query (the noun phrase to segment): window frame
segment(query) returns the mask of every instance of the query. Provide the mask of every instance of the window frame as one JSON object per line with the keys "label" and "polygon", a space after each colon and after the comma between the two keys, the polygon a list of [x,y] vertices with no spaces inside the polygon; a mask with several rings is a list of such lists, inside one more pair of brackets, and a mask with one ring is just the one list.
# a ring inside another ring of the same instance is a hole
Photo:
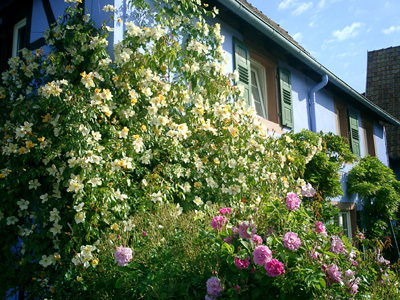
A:
{"label": "window frame", "polygon": [[[337,223],[338,227],[342,227],[343,233],[343,234],[347,236],[348,239],[352,239],[352,230],[353,232],[351,221],[351,215],[350,211],[340,211],[338,214]],[[345,229],[344,224],[346,224],[347,225]],[[344,221],[345,219],[345,223]]]}
{"label": "window frame", "polygon": [[[27,18],[25,17],[16,23],[13,27],[12,47],[12,57],[14,57],[18,56],[19,51],[24,48],[24,45],[21,46],[19,43],[21,39],[20,34],[20,28],[21,30],[24,26],[26,31],[27,29]],[[26,37],[27,36],[22,37],[25,39]],[[27,34],[26,32],[25,35]]]}
{"label": "window frame", "polygon": [[369,155],[374,156],[376,156],[376,152],[375,145],[376,145],[374,131],[374,126],[372,122],[364,117],[361,117],[361,128],[363,139],[364,157]]}
{"label": "window frame", "polygon": [[[267,87],[266,72],[265,67],[254,59],[250,59],[250,68],[251,76],[250,83],[252,91],[251,94],[251,103],[258,116],[267,120],[268,120],[268,104]],[[258,89],[257,89],[260,99],[260,103],[262,114],[257,110],[255,101],[253,93],[253,73],[257,76],[255,78]]]}

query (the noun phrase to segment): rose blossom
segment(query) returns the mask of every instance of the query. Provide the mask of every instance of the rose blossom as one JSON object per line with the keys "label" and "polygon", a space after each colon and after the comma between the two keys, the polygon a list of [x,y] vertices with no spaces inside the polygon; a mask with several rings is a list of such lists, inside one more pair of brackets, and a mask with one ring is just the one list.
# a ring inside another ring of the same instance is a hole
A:
{"label": "rose blossom", "polygon": [[249,267],[250,263],[250,257],[249,255],[246,259],[242,260],[236,256],[234,261],[236,266],[239,269],[247,269]]}
{"label": "rose blossom", "polygon": [[228,237],[222,240],[224,240],[224,242],[226,242],[227,244],[231,244],[232,242],[232,237],[230,237],[232,236]]}
{"label": "rose blossom", "polygon": [[268,275],[272,277],[276,277],[280,275],[285,273],[285,271],[283,263],[282,263],[276,259],[272,259],[265,264],[265,268],[267,272]]}
{"label": "rose blossom", "polygon": [[260,245],[262,246],[257,246],[253,252],[253,259],[254,263],[258,265],[263,266],[269,261],[270,261],[272,257],[272,253],[268,246]]}
{"label": "rose blossom", "polygon": [[315,259],[318,259],[320,255],[320,253],[316,251],[316,249],[320,249],[320,246],[316,246],[312,249],[311,250],[309,255],[311,255],[309,256]]}
{"label": "rose blossom", "polygon": [[295,250],[299,249],[300,245],[301,245],[301,241],[297,234],[293,232],[287,232],[284,236],[283,240],[284,242],[285,247],[289,249],[290,250]]}
{"label": "rose blossom", "polygon": [[320,221],[316,223],[317,232],[320,234],[321,234],[326,237],[327,235],[326,229],[322,222]]}
{"label": "rose blossom", "polygon": [[298,209],[300,205],[301,201],[296,193],[290,192],[287,194],[286,201],[286,207],[291,211]]}
{"label": "rose blossom", "polygon": [[116,248],[116,250],[114,254],[115,258],[115,262],[117,262],[119,266],[126,266],[130,261],[133,257],[132,254],[132,250],[133,249],[124,247],[121,244],[121,246]]}
{"label": "rose blossom", "polygon": [[227,215],[231,214],[231,209],[227,207],[223,208],[222,207],[219,211],[220,214],[223,215]]}
{"label": "rose blossom", "polygon": [[[243,222],[239,225],[238,232],[239,230],[239,236],[244,239],[250,239],[256,232],[256,228],[254,224],[253,223]],[[248,233],[248,230],[249,226],[250,226],[252,230],[251,229],[251,234]]]}
{"label": "rose blossom", "polygon": [[256,246],[257,246],[261,245],[263,241],[261,237],[258,235],[254,234],[254,237],[253,235],[252,240]]}
{"label": "rose blossom", "polygon": [[342,272],[340,272],[337,266],[338,265],[332,264],[327,268],[326,272],[330,279],[334,281],[335,282],[341,283],[342,281],[342,279],[340,278],[342,274]]}
{"label": "rose blossom", "polygon": [[308,184],[304,186],[301,188],[301,192],[302,196],[308,197],[312,197],[314,196],[316,192],[315,190],[309,182]]}
{"label": "rose blossom", "polygon": [[329,250],[330,251],[335,254],[337,254],[341,253],[344,249],[344,245],[341,239],[337,236],[333,236],[331,242],[331,246]]}
{"label": "rose blossom", "polygon": [[214,276],[207,280],[206,287],[207,285],[207,293],[212,296],[214,297],[218,297],[220,292],[223,290],[220,282],[218,278]]}
{"label": "rose blossom", "polygon": [[210,224],[213,228],[217,231],[221,230],[224,225],[226,224],[227,220],[228,219],[222,216],[217,216],[213,218]]}

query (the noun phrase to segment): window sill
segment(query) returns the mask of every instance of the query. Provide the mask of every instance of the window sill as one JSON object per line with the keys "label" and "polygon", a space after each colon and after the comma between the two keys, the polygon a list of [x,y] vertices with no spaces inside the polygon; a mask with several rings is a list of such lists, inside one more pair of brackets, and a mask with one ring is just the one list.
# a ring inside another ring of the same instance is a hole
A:
{"label": "window sill", "polygon": [[281,126],[277,123],[270,121],[258,116],[258,120],[265,126],[268,131],[273,132],[280,135],[284,133],[284,130],[282,126]]}

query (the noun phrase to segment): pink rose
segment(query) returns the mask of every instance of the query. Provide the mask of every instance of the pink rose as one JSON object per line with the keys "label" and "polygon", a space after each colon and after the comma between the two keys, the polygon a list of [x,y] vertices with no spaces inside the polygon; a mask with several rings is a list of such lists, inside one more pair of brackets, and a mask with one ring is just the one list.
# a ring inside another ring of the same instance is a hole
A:
{"label": "pink rose", "polygon": [[280,276],[280,275],[285,273],[285,271],[283,263],[282,263],[276,259],[272,259],[266,263],[265,266],[266,271],[269,276],[274,277]]}
{"label": "pink rose", "polygon": [[[239,226],[238,230],[239,232],[239,236],[244,239],[250,239],[256,232],[256,228],[254,224],[252,223],[246,222],[242,222]],[[251,227],[251,232],[250,230]],[[249,227],[250,225],[250,229]]]}
{"label": "pink rose", "polygon": [[337,266],[338,265],[332,264],[327,268],[326,272],[330,279],[335,282],[340,283],[342,282],[341,276],[342,274],[342,272],[340,272]]}
{"label": "pink rose", "polygon": [[344,245],[341,239],[337,236],[333,236],[331,242],[331,246],[329,250],[330,251],[335,254],[338,254],[344,251]]}
{"label": "pink rose", "polygon": [[296,193],[291,192],[287,194],[286,199],[286,207],[291,211],[298,209],[301,203],[301,201]]}
{"label": "pink rose", "polygon": [[299,249],[300,245],[301,245],[301,241],[297,234],[293,232],[287,232],[284,236],[283,240],[284,242],[284,246],[290,250],[295,250]]}
{"label": "pink rose", "polygon": [[232,237],[228,237],[224,239],[224,242],[228,243],[226,244],[231,244],[232,242]]}
{"label": "pink rose", "polygon": [[212,296],[214,297],[218,297],[220,292],[223,290],[223,289],[220,282],[218,278],[214,276],[208,279],[206,284],[207,288],[207,293]]}
{"label": "pink rose", "polygon": [[270,249],[266,246],[262,245],[258,246],[256,246],[255,249],[252,254],[253,254],[253,259],[254,263],[258,265],[263,266],[269,261],[270,261],[272,257],[272,253]]}
{"label": "pink rose", "polygon": [[222,229],[222,227],[226,224],[227,220],[228,219],[222,216],[217,216],[213,218],[210,225],[214,228],[214,230],[218,231]]}
{"label": "pink rose", "polygon": [[131,261],[133,257],[133,253],[131,248],[120,246],[121,247],[117,247],[115,252],[114,254],[115,258],[115,262],[117,262],[119,266],[126,266]]}
{"label": "pink rose", "polygon": [[246,259],[242,260],[237,257],[235,257],[235,261],[234,259],[235,264],[238,269],[247,269],[249,267],[250,263],[250,257],[249,255]]}
{"label": "pink rose", "polygon": [[252,240],[256,246],[257,246],[261,245],[263,241],[261,237],[258,235],[254,234],[254,237],[253,235]]}
{"label": "pink rose", "polygon": [[321,234],[326,237],[327,235],[326,229],[322,222],[320,221],[316,223],[317,232],[320,234]]}
{"label": "pink rose", "polygon": [[301,192],[302,196],[308,197],[312,197],[314,196],[316,192],[315,190],[309,182],[307,185],[303,186]]}
{"label": "pink rose", "polygon": [[223,215],[227,215],[231,214],[231,209],[227,207],[223,208],[222,207],[219,211],[220,214]]}

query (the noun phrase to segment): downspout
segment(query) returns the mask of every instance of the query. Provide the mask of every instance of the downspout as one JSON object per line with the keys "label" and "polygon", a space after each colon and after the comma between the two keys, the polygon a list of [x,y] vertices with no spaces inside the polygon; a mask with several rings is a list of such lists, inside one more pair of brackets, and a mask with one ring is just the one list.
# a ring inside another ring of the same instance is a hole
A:
{"label": "downspout", "polygon": [[318,91],[327,85],[328,81],[328,75],[324,75],[323,77],[322,75],[322,81],[316,85],[310,90],[309,95],[309,101],[308,105],[309,119],[310,130],[314,132],[317,132],[316,119],[315,113],[316,97],[316,92]]}

